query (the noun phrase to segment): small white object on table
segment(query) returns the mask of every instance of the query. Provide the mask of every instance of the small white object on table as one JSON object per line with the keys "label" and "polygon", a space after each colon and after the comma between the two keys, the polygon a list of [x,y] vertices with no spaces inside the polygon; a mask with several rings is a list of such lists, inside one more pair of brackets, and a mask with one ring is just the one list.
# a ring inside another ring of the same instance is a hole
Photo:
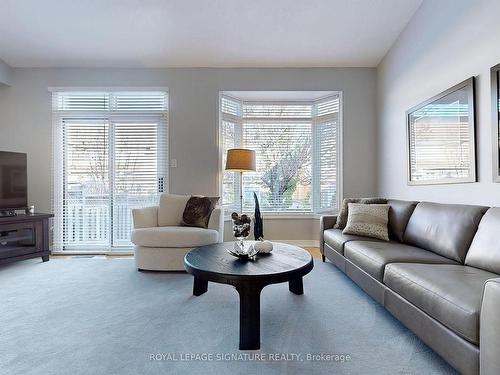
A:
{"label": "small white object on table", "polygon": [[272,251],[273,247],[273,246],[272,242],[265,240],[263,241],[257,241],[254,245],[255,249],[260,253],[269,253]]}

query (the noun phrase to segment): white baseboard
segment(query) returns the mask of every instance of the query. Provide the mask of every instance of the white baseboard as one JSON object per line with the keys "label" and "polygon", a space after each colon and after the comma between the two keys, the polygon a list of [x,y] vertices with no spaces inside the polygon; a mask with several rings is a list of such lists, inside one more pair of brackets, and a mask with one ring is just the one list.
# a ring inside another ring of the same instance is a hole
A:
{"label": "white baseboard", "polygon": [[[96,250],[90,251],[83,249],[81,250],[66,250],[52,251],[51,254],[54,255],[64,255],[68,256],[77,255],[107,255],[116,256],[133,255],[134,253],[132,249],[128,250],[114,251],[100,250],[102,251]],[[297,246],[302,247],[319,247],[319,240],[269,240],[275,242],[279,242]],[[227,241],[235,241],[233,239]]]}
{"label": "white baseboard", "polygon": [[280,242],[284,243],[301,247],[319,247],[319,240],[270,240],[273,242]]}
{"label": "white baseboard", "polygon": [[104,255],[117,256],[134,255],[134,254],[133,250],[125,251],[112,251],[104,250],[100,251],[96,250],[90,251],[83,249],[81,250],[66,250],[52,251],[51,254],[56,256],[60,255],[64,256],[85,255]]}

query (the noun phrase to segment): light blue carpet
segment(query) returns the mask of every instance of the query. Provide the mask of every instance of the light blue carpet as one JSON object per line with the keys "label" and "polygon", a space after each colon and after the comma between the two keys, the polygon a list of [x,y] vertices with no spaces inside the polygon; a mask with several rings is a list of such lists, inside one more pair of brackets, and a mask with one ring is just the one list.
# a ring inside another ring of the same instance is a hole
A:
{"label": "light blue carpet", "polygon": [[[268,286],[263,290],[261,308],[261,351],[238,352],[238,294],[231,286],[209,283],[209,292],[200,297],[192,297],[192,276],[182,273],[137,273],[132,259],[64,259],[42,263],[36,259],[0,267],[0,375],[101,374],[285,374],[452,374],[453,370],[417,338],[332,265],[315,262],[315,268],[304,280],[305,295],[297,296],[289,292],[286,284]],[[315,361],[307,360],[307,353],[315,354],[328,353],[349,355],[351,359],[344,362],[326,359]],[[210,360],[187,360],[187,354],[212,356]],[[150,361],[151,354],[170,355],[164,361]],[[288,354],[290,361],[278,361],[276,354]],[[230,355],[242,353],[249,356],[232,361]],[[251,360],[257,353],[266,361]]]}

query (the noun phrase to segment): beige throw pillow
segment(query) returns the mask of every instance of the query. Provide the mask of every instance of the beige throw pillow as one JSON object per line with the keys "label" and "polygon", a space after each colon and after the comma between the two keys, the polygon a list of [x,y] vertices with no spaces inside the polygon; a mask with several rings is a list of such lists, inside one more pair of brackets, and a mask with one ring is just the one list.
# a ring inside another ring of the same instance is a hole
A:
{"label": "beige throw pillow", "polygon": [[343,231],[344,234],[350,234],[371,237],[387,241],[389,241],[388,230],[388,219],[389,205],[383,204],[368,204],[348,203],[348,215],[347,224]]}
{"label": "beige throw pillow", "polygon": [[347,223],[348,215],[348,207],[349,203],[375,204],[386,204],[388,199],[380,198],[344,198],[340,208],[334,228],[339,229],[344,229]]}

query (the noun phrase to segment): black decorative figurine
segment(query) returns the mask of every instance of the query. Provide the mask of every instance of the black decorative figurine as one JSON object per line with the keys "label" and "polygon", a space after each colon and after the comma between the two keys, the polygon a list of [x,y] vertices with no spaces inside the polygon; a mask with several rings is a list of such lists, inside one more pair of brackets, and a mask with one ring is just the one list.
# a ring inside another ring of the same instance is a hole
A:
{"label": "black decorative figurine", "polygon": [[263,227],[263,219],[260,210],[259,202],[256,194],[255,192],[253,193],[255,202],[254,224],[254,232],[255,240],[261,240],[264,238]]}

